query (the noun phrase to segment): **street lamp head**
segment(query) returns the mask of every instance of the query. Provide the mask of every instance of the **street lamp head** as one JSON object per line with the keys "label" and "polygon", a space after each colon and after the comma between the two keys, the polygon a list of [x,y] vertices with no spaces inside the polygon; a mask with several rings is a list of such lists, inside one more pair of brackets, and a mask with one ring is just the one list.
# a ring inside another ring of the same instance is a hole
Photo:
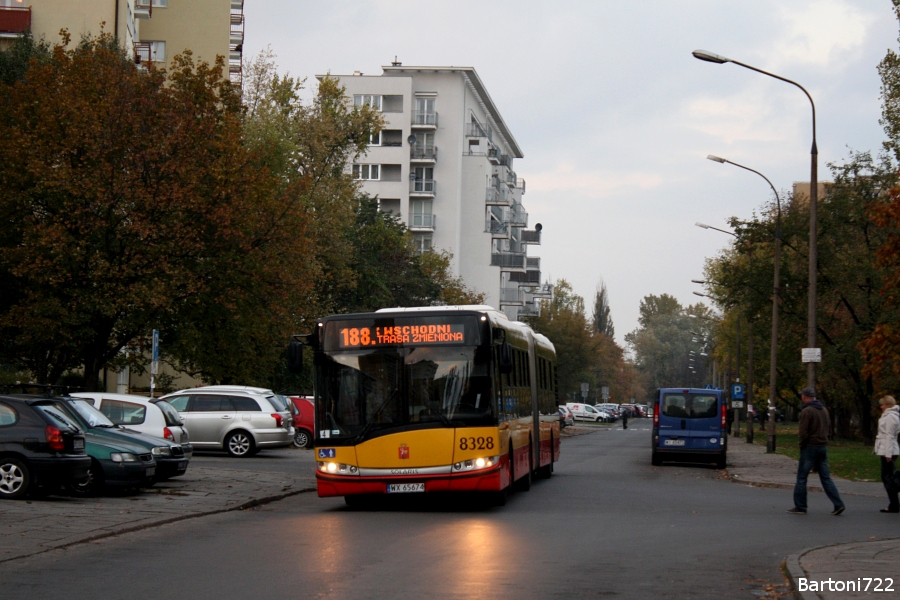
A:
{"label": "street lamp head", "polygon": [[704,280],[699,280],[691,279],[692,283],[700,284],[704,284],[707,282]]}
{"label": "street lamp head", "polygon": [[727,162],[727,159],[723,158],[713,155],[708,155],[707,158],[709,160],[720,163],[724,163]]}
{"label": "street lamp head", "polygon": [[702,297],[708,297],[707,295],[696,291],[694,291],[693,294]]}
{"label": "street lamp head", "polygon": [[723,64],[731,61],[731,59],[703,50],[696,50],[691,53],[697,59],[718,64]]}
{"label": "street lamp head", "polygon": [[697,222],[696,221],[695,226],[705,229],[709,229],[710,227],[709,225],[699,222]]}

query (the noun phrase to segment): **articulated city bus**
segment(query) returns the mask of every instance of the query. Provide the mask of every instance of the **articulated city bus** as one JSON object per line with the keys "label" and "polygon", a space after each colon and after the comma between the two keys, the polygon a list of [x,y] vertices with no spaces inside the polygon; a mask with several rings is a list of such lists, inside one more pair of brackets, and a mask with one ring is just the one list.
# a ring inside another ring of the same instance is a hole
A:
{"label": "articulated city bus", "polygon": [[503,504],[510,488],[529,489],[532,475],[549,477],[559,456],[559,422],[556,398],[556,355],[552,342],[523,323],[514,322],[489,306],[472,306],[383,309],[373,313],[329,316],[317,322],[317,331],[305,340],[314,349],[316,424],[315,441],[317,488],[320,497],[342,496],[352,506],[370,495],[425,492],[487,492],[495,503]]}

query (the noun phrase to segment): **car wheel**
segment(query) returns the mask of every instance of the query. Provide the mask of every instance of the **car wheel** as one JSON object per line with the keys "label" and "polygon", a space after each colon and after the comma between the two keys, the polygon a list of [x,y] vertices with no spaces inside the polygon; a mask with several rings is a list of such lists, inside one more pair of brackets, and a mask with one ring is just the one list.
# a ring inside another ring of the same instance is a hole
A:
{"label": "car wheel", "polygon": [[652,466],[661,466],[662,464],[662,459],[660,455],[656,452],[654,451],[651,456],[651,462]]}
{"label": "car wheel", "polygon": [[17,499],[22,497],[27,493],[31,483],[31,476],[28,468],[22,460],[10,457],[0,459],[0,498],[9,499]]}
{"label": "car wheel", "polygon": [[104,486],[102,468],[96,461],[92,461],[91,466],[88,472],[88,476],[83,480],[79,482],[74,482],[68,485],[68,490],[73,496],[82,497],[91,497],[100,493]]}
{"label": "car wheel", "polygon": [[225,443],[225,447],[227,451],[232,457],[241,458],[251,456],[255,453],[255,444],[251,435],[244,431],[236,431],[229,434],[226,438]]}
{"label": "car wheel", "polygon": [[312,440],[310,435],[307,431],[300,429],[296,429],[295,434],[293,440],[293,446],[297,448],[309,448],[312,444]]}
{"label": "car wheel", "polygon": [[717,457],[715,465],[717,469],[721,470],[726,468],[726,459],[725,455],[721,455],[723,456]]}

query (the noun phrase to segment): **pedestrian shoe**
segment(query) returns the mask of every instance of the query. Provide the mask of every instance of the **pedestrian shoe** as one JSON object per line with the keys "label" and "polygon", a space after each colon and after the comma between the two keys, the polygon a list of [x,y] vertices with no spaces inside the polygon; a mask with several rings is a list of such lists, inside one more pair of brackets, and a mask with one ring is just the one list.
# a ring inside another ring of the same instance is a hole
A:
{"label": "pedestrian shoe", "polygon": [[831,514],[835,516],[841,515],[845,510],[846,506],[842,506],[834,509]]}
{"label": "pedestrian shoe", "polygon": [[801,515],[805,515],[808,511],[801,509],[794,507],[794,508],[787,510],[787,513],[792,514]]}
{"label": "pedestrian shoe", "polygon": [[888,509],[881,509],[880,512],[885,513],[900,513],[900,508],[896,509],[886,508]]}

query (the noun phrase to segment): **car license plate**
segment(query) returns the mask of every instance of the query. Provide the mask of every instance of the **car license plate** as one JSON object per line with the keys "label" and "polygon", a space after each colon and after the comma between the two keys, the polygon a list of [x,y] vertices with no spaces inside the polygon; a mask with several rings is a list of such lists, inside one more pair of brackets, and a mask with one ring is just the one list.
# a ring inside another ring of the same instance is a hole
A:
{"label": "car license plate", "polygon": [[155,475],[155,471],[156,469],[155,467],[151,467],[146,469],[146,476],[150,477]]}
{"label": "car license plate", "polygon": [[666,439],[668,440],[664,440],[664,445],[669,446],[685,446],[685,440],[681,439]]}
{"label": "car license plate", "polygon": [[178,470],[185,469],[186,469],[187,465],[187,462],[185,461],[180,461],[177,466]]}
{"label": "car license plate", "polygon": [[74,440],[74,449],[84,449],[85,445],[84,446],[85,443],[83,439],[78,439]]}
{"label": "car license plate", "polygon": [[405,483],[401,484],[387,484],[387,493],[406,493],[425,492],[425,483]]}

